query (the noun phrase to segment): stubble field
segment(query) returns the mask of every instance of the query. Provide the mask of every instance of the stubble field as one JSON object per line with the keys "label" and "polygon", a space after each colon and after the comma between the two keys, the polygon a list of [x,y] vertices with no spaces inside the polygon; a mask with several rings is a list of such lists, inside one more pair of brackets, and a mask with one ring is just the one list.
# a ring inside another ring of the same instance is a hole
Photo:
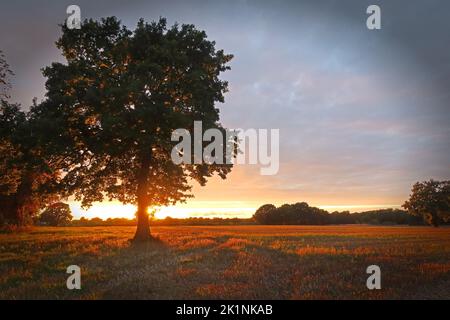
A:
{"label": "stubble field", "polygon": [[[79,227],[57,228],[37,227],[26,232],[14,234],[0,234],[0,299],[450,299],[450,228],[411,227],[329,226],[225,226],[221,227],[156,227],[151,230],[160,241],[144,245],[133,245],[128,241],[133,235],[135,227]],[[66,267],[77,264],[81,269],[81,290],[68,290],[66,286]],[[368,290],[366,286],[366,267],[377,264],[381,269],[381,290]]]}

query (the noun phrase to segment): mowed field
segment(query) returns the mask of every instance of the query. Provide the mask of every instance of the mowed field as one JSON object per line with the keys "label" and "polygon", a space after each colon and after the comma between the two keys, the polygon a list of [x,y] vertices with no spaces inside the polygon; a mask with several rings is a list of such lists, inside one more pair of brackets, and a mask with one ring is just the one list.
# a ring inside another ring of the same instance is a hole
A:
{"label": "mowed field", "polygon": [[[222,227],[154,227],[151,232],[161,241],[145,245],[131,245],[128,240],[133,236],[135,227],[35,228],[25,233],[0,234],[0,299],[450,299],[450,229],[424,227],[316,226],[226,226]],[[66,287],[66,268],[70,265],[80,265],[82,290],[69,291]],[[369,291],[366,286],[366,267],[374,264],[380,266],[382,289]]]}

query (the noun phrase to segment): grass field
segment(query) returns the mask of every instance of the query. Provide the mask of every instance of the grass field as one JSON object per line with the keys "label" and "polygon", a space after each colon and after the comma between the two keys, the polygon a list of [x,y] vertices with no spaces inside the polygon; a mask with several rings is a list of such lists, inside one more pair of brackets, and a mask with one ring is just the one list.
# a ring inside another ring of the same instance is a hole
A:
{"label": "grass field", "polygon": [[[132,246],[128,241],[133,235],[135,227],[35,228],[26,233],[0,234],[0,299],[254,299],[450,299],[450,229],[421,227],[314,226],[227,226],[223,227],[158,227],[151,230],[162,241],[146,245]],[[79,265],[82,271],[82,290],[69,291],[66,287],[66,268],[70,265]],[[382,289],[369,291],[366,287],[366,267],[373,264],[379,265],[382,272]]]}

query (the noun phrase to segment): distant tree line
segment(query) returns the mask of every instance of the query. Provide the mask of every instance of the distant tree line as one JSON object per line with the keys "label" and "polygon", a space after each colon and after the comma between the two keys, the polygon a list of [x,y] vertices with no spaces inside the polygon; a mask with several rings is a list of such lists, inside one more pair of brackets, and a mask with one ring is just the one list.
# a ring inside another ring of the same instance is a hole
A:
{"label": "distant tree line", "polygon": [[336,212],[330,213],[319,208],[309,206],[307,203],[303,202],[292,204],[285,204],[277,208],[272,204],[267,204],[260,207],[254,214],[253,218],[258,224],[277,225],[316,225],[339,224],[390,224],[413,225],[421,225],[428,224],[436,227],[443,224],[450,224],[450,181],[438,181],[431,179],[430,181],[418,182],[413,185],[409,199],[401,206],[406,210],[394,209],[383,209],[356,213],[344,212]]}
{"label": "distant tree line", "polygon": [[[163,219],[156,219],[151,222],[156,226],[197,226],[250,225],[334,225],[357,224],[386,225],[425,225],[426,223],[422,217],[410,215],[406,211],[398,209],[384,209],[352,213],[348,211],[330,213],[319,208],[309,206],[307,203],[303,202],[290,205],[286,204],[278,208],[271,204],[260,207],[253,216],[252,218],[206,218],[202,217],[182,218],[177,218],[167,217]],[[135,219],[117,218],[110,218],[103,220],[97,217],[89,219],[82,217],[81,219],[72,221],[66,225],[81,227],[98,226],[133,226],[137,223]]]}
{"label": "distant tree line", "polygon": [[426,223],[421,216],[415,216],[410,214],[406,211],[398,209],[384,209],[361,212],[351,213],[348,211],[338,212],[336,211],[331,213],[316,207],[312,207],[303,201],[302,203],[287,204],[277,207],[272,204],[267,204],[260,207],[252,217],[258,224],[269,225],[328,225],[351,224],[397,225],[423,225]]}
{"label": "distant tree line", "polygon": [[[404,203],[403,207],[408,210],[394,209],[384,209],[353,213],[346,211],[340,212],[336,211],[331,213],[325,210],[316,207],[310,206],[305,202],[301,202],[293,204],[285,204],[279,207],[272,204],[266,204],[257,209],[253,217],[249,219],[231,218],[213,218],[195,217],[182,219],[169,217],[162,219],[154,219],[152,223],[157,226],[206,225],[249,225],[253,224],[272,225],[328,225],[351,224],[398,225],[423,225],[427,224],[435,226],[442,224],[450,224],[449,209],[450,185],[448,181],[437,181],[432,180],[414,184],[409,200]],[[130,226],[136,225],[136,219],[112,218],[105,220],[98,218],[73,220],[69,206],[64,203],[58,202],[48,206],[33,222],[38,225],[53,226]]]}
{"label": "distant tree line", "polygon": [[[398,209],[384,209],[353,213],[347,211],[330,213],[319,208],[309,206],[307,203],[303,202],[290,205],[286,204],[278,208],[273,205],[264,205],[258,209],[252,218],[207,218],[203,217],[177,218],[167,217],[163,219],[154,219],[151,223],[155,226],[205,226],[244,225],[329,225],[360,224],[383,225],[425,225],[425,221],[421,217],[410,215],[406,211]],[[109,218],[105,220],[97,217],[89,219],[83,217],[77,220],[73,220],[66,224],[58,224],[58,225],[82,227],[101,226],[135,226],[137,220],[124,218]],[[52,225],[38,220],[40,225]]]}
{"label": "distant tree line", "polygon": [[[433,186],[442,188],[442,183],[432,181],[414,184],[413,193],[403,207],[409,211],[398,209],[383,209],[352,213],[348,211],[338,212],[330,212],[316,207],[310,206],[305,202],[301,202],[293,204],[285,204],[279,207],[272,204],[266,204],[257,209],[252,218],[208,218],[202,217],[180,218],[167,217],[163,219],[155,219],[151,222],[156,226],[191,226],[236,225],[328,225],[361,224],[384,225],[423,225],[428,224],[436,226],[440,224],[450,224],[450,218],[437,209],[445,207],[445,194],[436,189],[431,192]],[[97,217],[89,219],[83,217],[78,220],[73,220],[69,206],[63,203],[55,203],[42,212],[34,221],[36,225],[51,226],[132,226],[136,225],[136,219],[116,218],[110,218],[103,220]],[[432,212],[438,212],[434,216]],[[430,202],[434,205],[428,204]]]}

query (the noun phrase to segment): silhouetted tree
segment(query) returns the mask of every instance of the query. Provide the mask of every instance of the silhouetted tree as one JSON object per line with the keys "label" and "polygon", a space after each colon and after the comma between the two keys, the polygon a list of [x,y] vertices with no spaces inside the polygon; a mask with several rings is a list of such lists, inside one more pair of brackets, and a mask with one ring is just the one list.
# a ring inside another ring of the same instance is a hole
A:
{"label": "silhouetted tree", "polygon": [[423,217],[429,224],[437,227],[440,223],[450,221],[450,181],[442,181],[428,180],[430,181],[419,182],[415,183],[412,188],[410,198],[402,205],[410,214]]}
{"label": "silhouetted tree", "polygon": [[151,240],[148,213],[149,208],[173,204],[191,197],[191,180],[195,180],[202,185],[216,172],[223,180],[231,169],[230,165],[185,164],[175,165],[171,159],[172,144],[171,135],[174,129],[185,128],[192,133],[194,120],[202,121],[204,129],[212,128],[223,129],[219,122],[219,111],[215,106],[215,102],[223,102],[228,83],[219,79],[220,73],[228,69],[227,64],[233,57],[215,49],[215,43],[207,39],[205,32],[197,30],[193,25],[167,27],[165,18],[151,24],[140,20],[135,31],[130,31],[115,18],[111,17],[100,21],[86,20],[79,29],[69,30],[64,24],[57,45],[66,59],[68,64],[55,63],[45,69],[47,96],[46,109],[52,109],[53,115],[63,123],[65,132],[59,132],[61,136],[69,135],[72,140],[78,164],[70,167],[64,179],[68,189],[74,189],[75,198],[82,201],[83,207],[88,207],[95,201],[102,201],[105,197],[137,205],[137,229],[134,240]]}
{"label": "silhouetted tree", "polygon": [[340,224],[399,224],[418,225],[422,224],[420,218],[409,215],[406,211],[392,208],[352,213],[348,211],[331,213],[316,207],[311,207],[305,202],[291,204],[285,204],[277,208],[270,204],[261,206],[253,216],[253,220],[260,224],[275,225],[317,225]]}
{"label": "silhouetted tree", "polygon": [[348,211],[339,212],[335,211],[335,212],[330,213],[329,219],[329,223],[332,224],[354,224],[355,222],[355,220],[354,215],[353,215]]}
{"label": "silhouetted tree", "polygon": [[258,208],[253,216],[254,220],[261,224],[270,224],[271,219],[270,219],[272,215],[276,209],[275,205],[271,204],[265,204]]}
{"label": "silhouetted tree", "polygon": [[[33,111],[25,112],[21,110],[20,105],[11,103],[7,100],[10,96],[6,93],[10,86],[7,77],[12,73],[1,55],[0,56],[0,103],[0,224],[6,224],[23,225],[32,222],[32,217],[52,199],[56,199],[56,186],[61,173],[56,169],[56,165],[65,166],[58,155],[53,152],[48,152],[45,142],[42,138],[49,140],[46,123],[53,123],[56,119],[48,119],[44,122],[35,118]],[[35,101],[31,109],[37,108]]]}
{"label": "silhouetted tree", "polygon": [[265,205],[259,208],[255,213],[253,217],[258,223],[273,225],[323,225],[329,223],[329,215],[327,211],[314,207],[310,207],[305,201],[300,203],[292,204],[285,204],[277,208],[272,205]]}
{"label": "silhouetted tree", "polygon": [[71,210],[68,204],[59,202],[51,205],[43,211],[39,217],[39,223],[44,225],[53,226],[61,226],[68,225],[73,218]]}

